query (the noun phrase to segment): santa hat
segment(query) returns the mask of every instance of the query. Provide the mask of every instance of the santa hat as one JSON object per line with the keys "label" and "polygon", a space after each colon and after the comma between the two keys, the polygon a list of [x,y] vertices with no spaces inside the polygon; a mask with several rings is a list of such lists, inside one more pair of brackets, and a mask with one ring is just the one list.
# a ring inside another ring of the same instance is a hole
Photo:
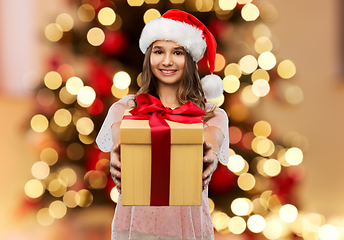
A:
{"label": "santa hat", "polygon": [[177,10],[169,10],[163,14],[160,18],[155,19],[148,22],[143,29],[141,35],[139,42],[140,49],[144,54],[152,43],[158,40],[165,40],[172,41],[181,46],[189,53],[195,62],[197,62],[202,59],[205,52],[207,49],[207,57],[211,74],[206,76],[201,79],[201,84],[206,98],[210,99],[218,97],[223,93],[223,80],[218,76],[213,74],[215,66],[216,46],[217,46],[215,38],[202,22],[192,15],[183,11]]}

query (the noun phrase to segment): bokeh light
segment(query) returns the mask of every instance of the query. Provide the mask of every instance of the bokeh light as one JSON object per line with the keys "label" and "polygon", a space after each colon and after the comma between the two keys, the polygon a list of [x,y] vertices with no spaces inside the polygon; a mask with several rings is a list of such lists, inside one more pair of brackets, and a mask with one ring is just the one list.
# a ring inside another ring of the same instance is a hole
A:
{"label": "bokeh light", "polygon": [[31,128],[36,132],[40,133],[46,131],[49,125],[48,119],[43,115],[42,114],[38,114],[34,116],[33,116],[30,122]]}
{"label": "bokeh light", "polygon": [[152,20],[160,17],[161,16],[160,12],[156,9],[148,9],[144,14],[143,19],[145,24],[146,23],[147,23]]}
{"label": "bokeh light", "polygon": [[250,214],[252,210],[252,203],[249,199],[245,198],[235,198],[231,204],[231,209],[233,213],[239,216],[242,216]]}
{"label": "bokeh light", "polygon": [[249,230],[255,233],[259,233],[263,231],[266,225],[266,222],[264,218],[260,215],[255,214],[255,215],[250,216],[247,222],[247,226]]}
{"label": "bokeh light", "polygon": [[228,93],[232,93],[236,92],[239,88],[240,87],[240,83],[239,79],[236,76],[232,75],[228,75],[230,76],[226,76],[223,80],[224,84],[224,91],[226,91]]}
{"label": "bokeh light", "polygon": [[31,172],[34,178],[35,177],[37,179],[44,179],[49,175],[50,171],[49,165],[45,162],[41,161],[37,161],[39,162],[34,163],[31,168]]}
{"label": "bokeh light", "polygon": [[215,61],[215,65],[214,72],[218,72],[223,70],[226,64],[226,60],[224,56],[222,54],[216,53]]}
{"label": "bokeh light", "polygon": [[251,174],[249,173],[245,173],[241,175],[240,175],[237,181],[238,185],[242,190],[247,191],[251,190],[255,185],[256,181],[255,177]]}
{"label": "bokeh light", "polygon": [[207,99],[208,102],[212,102],[213,103],[217,106],[219,107],[220,106],[224,103],[224,99],[225,99],[223,94],[222,93],[219,97],[211,99]]}
{"label": "bokeh light", "polygon": [[258,69],[252,73],[251,78],[252,82],[254,82],[260,79],[263,79],[267,81],[268,83],[270,79],[269,73],[266,70],[262,69]]}
{"label": "bokeh light", "polygon": [[114,84],[113,86],[112,84],[111,91],[114,97],[115,96],[117,98],[121,98],[125,96],[129,93],[129,88],[121,89],[117,88]]}
{"label": "bokeh light", "polygon": [[254,81],[252,85],[252,91],[255,95],[259,97],[263,97],[267,95],[268,94],[270,90],[270,86],[268,82],[264,79],[259,79],[255,81]]}
{"label": "bokeh light", "polygon": [[290,204],[285,204],[287,205],[283,205],[280,210],[279,213],[280,218],[285,222],[290,223],[295,221],[298,215],[298,211],[296,207],[294,205]]}
{"label": "bokeh light", "polygon": [[273,45],[270,39],[264,36],[263,36],[259,38],[255,41],[254,47],[256,51],[256,52],[260,54],[264,52],[269,52],[273,49]]}
{"label": "bokeh light", "polygon": [[49,212],[52,217],[56,219],[60,219],[66,215],[67,211],[67,206],[62,201],[56,200],[57,201],[53,201],[49,206]]}
{"label": "bokeh light", "polygon": [[127,3],[132,7],[137,7],[141,6],[144,2],[144,0],[127,0]]}
{"label": "bokeh light", "polygon": [[94,19],[95,15],[96,14],[94,9],[92,5],[88,4],[82,4],[78,9],[78,10],[77,14],[79,18],[82,22],[90,22]]}
{"label": "bokeh light", "polygon": [[279,239],[282,234],[283,229],[281,225],[278,221],[271,220],[266,223],[266,226],[264,230],[263,231],[264,236],[269,239],[272,240]]}
{"label": "bokeh light", "polygon": [[65,127],[69,125],[70,124],[72,120],[72,116],[70,112],[66,109],[60,109],[56,111],[54,115],[54,119],[55,123],[61,127]]}
{"label": "bokeh light", "polygon": [[225,76],[233,75],[234,76],[238,78],[239,79],[241,77],[242,73],[242,71],[239,65],[235,63],[231,63],[229,64],[225,67],[224,72]]}
{"label": "bokeh light", "polygon": [[104,31],[100,28],[96,27],[94,27],[90,29],[87,34],[87,39],[89,43],[93,46],[99,46],[103,43],[105,39],[105,35]]}
{"label": "bokeh light", "polygon": [[258,63],[255,57],[251,55],[246,55],[239,61],[239,65],[243,73],[247,74],[251,74],[252,73],[257,69],[258,65]]}
{"label": "bokeh light", "polygon": [[198,11],[201,12],[208,12],[212,10],[214,3],[214,1],[212,0],[196,0],[195,2],[195,6]]}
{"label": "bokeh light", "polygon": [[249,3],[242,8],[241,14],[243,19],[247,21],[252,21],[256,20],[259,16],[259,11],[258,7],[253,4]]}
{"label": "bokeh light", "polygon": [[273,68],[275,66],[277,61],[276,58],[273,53],[269,52],[263,52],[258,58],[258,63],[261,68],[265,70],[269,70]]}
{"label": "bokeh light", "polygon": [[228,226],[229,220],[230,220],[229,216],[225,213],[224,212],[216,211],[217,212],[213,212],[212,217],[211,215],[212,219],[213,225],[216,230],[219,231],[226,229]]}
{"label": "bokeh light", "polygon": [[62,78],[60,74],[54,71],[51,71],[47,73],[44,78],[44,82],[47,88],[54,90],[60,87],[62,83]]}
{"label": "bokeh light", "polygon": [[79,91],[84,85],[83,81],[80,78],[76,77],[72,77],[68,79],[66,83],[66,89],[69,93],[73,95],[77,95]]}
{"label": "bokeh light", "polygon": [[239,172],[243,169],[245,165],[245,161],[242,156],[236,154],[231,156],[230,155],[227,165],[228,169],[233,172]]}
{"label": "bokeh light", "polygon": [[52,42],[56,42],[60,40],[62,38],[63,34],[63,30],[60,25],[59,25],[55,23],[52,23],[47,26],[46,25],[45,31],[45,35],[48,40]]}
{"label": "bokeh light", "polygon": [[58,160],[58,155],[57,151],[53,148],[48,147],[48,148],[43,149],[40,154],[40,160],[45,162],[50,166],[54,165]]}
{"label": "bokeh light", "polygon": [[37,217],[37,222],[43,226],[48,226],[52,224],[54,222],[54,218],[51,216],[49,208],[43,208],[39,210],[36,217]]}
{"label": "bokeh light", "polygon": [[244,232],[246,228],[246,224],[245,220],[241,217],[235,216],[230,219],[228,225],[229,230],[234,234],[240,234]]}
{"label": "bokeh light", "polygon": [[45,191],[45,190],[44,186],[42,182],[36,179],[31,179],[33,180],[29,180],[25,185],[24,190],[26,195],[31,198],[37,198],[42,196]]}
{"label": "bokeh light", "polygon": [[94,129],[94,124],[92,120],[90,118],[86,117],[81,117],[77,122],[76,127],[78,132],[83,135],[89,135]]}
{"label": "bokeh light", "polygon": [[123,71],[120,71],[115,74],[113,78],[113,82],[116,87],[116,88],[120,89],[124,89],[128,88],[131,82],[131,78],[130,78],[129,74]]}
{"label": "bokeh light", "polygon": [[89,87],[90,86],[87,86],[83,87],[79,90],[77,98],[79,105],[83,107],[87,107],[91,106],[94,101],[96,97],[96,93],[93,88]]}
{"label": "bokeh light", "polygon": [[271,130],[271,125],[266,121],[262,120],[255,123],[253,127],[253,131],[254,135],[258,137],[258,136],[267,137],[271,134],[272,128]]}
{"label": "bokeh light", "polygon": [[299,165],[303,160],[303,154],[300,148],[292,147],[287,150],[285,154],[286,161],[291,165]]}
{"label": "bokeh light", "polygon": [[292,78],[296,73],[296,68],[294,63],[290,60],[285,60],[278,64],[278,66],[277,71],[280,77],[286,79]]}
{"label": "bokeh light", "polygon": [[98,13],[98,20],[101,24],[105,26],[109,26],[113,24],[114,23],[116,19],[116,15],[115,11],[111,8],[107,7],[103,7]]}
{"label": "bokeh light", "polygon": [[63,14],[58,15],[55,22],[62,28],[62,31],[66,32],[70,31],[73,27],[74,25],[74,21],[71,15],[70,15],[66,13],[61,13]]}
{"label": "bokeh light", "polygon": [[110,197],[113,202],[117,203],[119,195],[119,193],[116,187],[113,187],[110,193]]}
{"label": "bokeh light", "polygon": [[219,7],[223,10],[225,11],[232,10],[236,7],[237,3],[237,0],[219,0]]}
{"label": "bokeh light", "polygon": [[88,207],[92,204],[93,200],[93,196],[91,192],[90,191],[86,189],[81,189],[83,190],[78,191],[76,195],[76,201],[78,205],[78,206],[83,207]]}
{"label": "bokeh light", "polygon": [[63,197],[63,201],[65,205],[69,208],[74,208],[78,206],[77,201],[76,203],[76,198],[77,192],[73,190],[70,190],[66,192]]}

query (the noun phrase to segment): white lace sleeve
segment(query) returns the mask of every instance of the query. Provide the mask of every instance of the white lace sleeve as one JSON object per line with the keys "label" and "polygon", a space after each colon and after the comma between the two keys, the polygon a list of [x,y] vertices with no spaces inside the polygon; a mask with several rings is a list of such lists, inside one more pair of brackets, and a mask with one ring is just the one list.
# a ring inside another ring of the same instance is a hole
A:
{"label": "white lace sleeve", "polygon": [[104,152],[110,152],[112,147],[115,140],[116,139],[112,139],[112,135],[117,136],[118,134],[119,129],[113,129],[114,131],[118,131],[113,134],[112,133],[112,125],[116,123],[121,122],[124,114],[125,109],[126,109],[132,105],[129,105],[133,103],[131,100],[134,98],[134,95],[128,95],[116,102],[110,107],[106,117],[96,139],[96,142],[100,150]]}
{"label": "white lace sleeve", "polygon": [[[229,128],[228,130],[229,124],[228,117],[226,113],[223,109],[216,107],[215,112],[214,110],[215,116],[210,119],[206,122],[206,126],[213,126],[217,127],[222,131],[224,138],[222,145],[220,146],[219,153],[219,159],[223,164],[227,164],[228,162],[229,148]],[[206,103],[206,110],[210,110],[214,105],[213,104],[209,102],[210,103]]]}

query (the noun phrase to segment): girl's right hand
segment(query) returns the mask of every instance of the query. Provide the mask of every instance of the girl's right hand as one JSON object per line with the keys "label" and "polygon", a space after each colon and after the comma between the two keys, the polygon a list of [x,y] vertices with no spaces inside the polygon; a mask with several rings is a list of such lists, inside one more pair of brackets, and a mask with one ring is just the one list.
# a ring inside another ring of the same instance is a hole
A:
{"label": "girl's right hand", "polygon": [[111,176],[120,194],[121,192],[121,170],[120,151],[120,143],[117,143],[113,146],[111,154],[110,169]]}

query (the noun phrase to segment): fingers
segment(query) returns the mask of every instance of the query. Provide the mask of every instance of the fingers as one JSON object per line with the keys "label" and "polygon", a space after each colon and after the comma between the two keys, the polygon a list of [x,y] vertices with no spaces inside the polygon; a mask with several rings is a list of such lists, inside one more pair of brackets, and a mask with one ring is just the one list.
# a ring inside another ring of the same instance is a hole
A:
{"label": "fingers", "polygon": [[204,141],[203,146],[203,155],[207,155],[205,154],[210,151],[212,148],[212,147],[211,143],[210,143],[206,141]]}

